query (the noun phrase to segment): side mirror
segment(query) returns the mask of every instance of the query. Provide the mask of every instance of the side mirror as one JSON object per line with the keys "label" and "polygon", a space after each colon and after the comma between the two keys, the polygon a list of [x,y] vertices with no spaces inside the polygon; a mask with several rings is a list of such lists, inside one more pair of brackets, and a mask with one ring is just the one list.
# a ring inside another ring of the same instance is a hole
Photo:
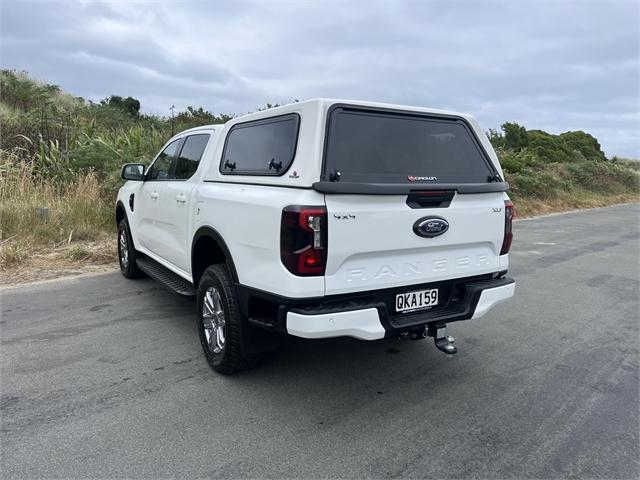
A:
{"label": "side mirror", "polygon": [[145,168],[144,164],[131,163],[123,165],[121,173],[121,177],[125,180],[142,181],[144,180],[144,172]]}

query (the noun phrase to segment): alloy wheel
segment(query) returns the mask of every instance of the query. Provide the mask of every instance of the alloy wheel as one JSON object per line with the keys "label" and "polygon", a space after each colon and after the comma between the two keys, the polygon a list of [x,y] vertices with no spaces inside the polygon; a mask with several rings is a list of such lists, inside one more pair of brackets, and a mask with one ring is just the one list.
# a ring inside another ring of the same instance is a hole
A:
{"label": "alloy wheel", "polygon": [[219,292],[215,287],[209,287],[206,291],[203,300],[203,323],[205,336],[209,350],[215,354],[219,354],[223,351],[225,343],[225,316]]}
{"label": "alloy wheel", "polygon": [[119,253],[121,265],[125,270],[128,266],[129,258],[127,235],[125,229],[121,229],[119,237]]}

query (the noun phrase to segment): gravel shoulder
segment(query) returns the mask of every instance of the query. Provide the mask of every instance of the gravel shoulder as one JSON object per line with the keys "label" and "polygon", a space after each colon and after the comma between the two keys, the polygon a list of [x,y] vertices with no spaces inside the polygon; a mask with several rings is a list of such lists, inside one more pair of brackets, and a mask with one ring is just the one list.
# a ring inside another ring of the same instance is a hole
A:
{"label": "gravel shoulder", "polygon": [[79,241],[68,244],[53,245],[36,249],[31,249],[9,265],[0,265],[0,289],[18,286],[80,275],[115,272],[119,268],[117,263],[115,234],[111,235],[106,234],[98,241]]}

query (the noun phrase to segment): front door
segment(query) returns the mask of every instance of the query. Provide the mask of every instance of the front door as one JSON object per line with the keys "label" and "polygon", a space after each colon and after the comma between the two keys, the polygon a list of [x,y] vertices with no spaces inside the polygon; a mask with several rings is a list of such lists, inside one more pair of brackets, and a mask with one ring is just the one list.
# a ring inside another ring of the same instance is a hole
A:
{"label": "front door", "polygon": [[166,186],[172,182],[172,171],[175,158],[183,139],[177,139],[167,145],[156,158],[148,170],[145,179],[135,197],[134,204],[134,215],[135,229],[139,246],[160,257],[166,258],[167,228],[165,224],[163,211],[168,203],[166,191]]}

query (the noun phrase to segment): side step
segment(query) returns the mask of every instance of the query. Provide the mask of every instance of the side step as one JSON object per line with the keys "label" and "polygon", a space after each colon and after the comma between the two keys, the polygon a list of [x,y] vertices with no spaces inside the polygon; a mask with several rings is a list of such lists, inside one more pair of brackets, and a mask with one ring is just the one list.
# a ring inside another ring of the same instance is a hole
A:
{"label": "side step", "polygon": [[193,285],[183,278],[160,264],[152,259],[147,257],[140,257],[136,259],[136,261],[139,268],[152,278],[157,281],[170,290],[176,293],[187,296],[195,296],[197,293]]}

